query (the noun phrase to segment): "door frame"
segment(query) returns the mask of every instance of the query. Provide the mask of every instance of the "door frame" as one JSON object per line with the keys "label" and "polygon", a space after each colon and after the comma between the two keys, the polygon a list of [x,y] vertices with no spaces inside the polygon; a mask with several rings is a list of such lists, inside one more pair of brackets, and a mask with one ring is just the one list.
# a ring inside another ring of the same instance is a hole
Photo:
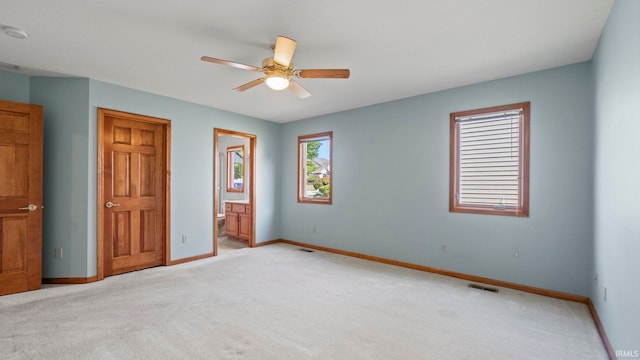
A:
{"label": "door frame", "polygon": [[249,184],[249,202],[251,205],[251,225],[250,236],[248,242],[248,247],[255,247],[256,204],[255,199],[256,179],[255,175],[256,163],[256,151],[257,135],[218,128],[214,128],[214,205],[213,221],[214,227],[213,252],[213,256],[217,256],[218,250],[218,224],[217,215],[219,212],[219,194],[218,189],[221,185],[220,182],[219,159],[218,155],[219,151],[218,142],[218,137],[221,135],[245,138],[249,140]]}
{"label": "door frame", "polygon": [[163,189],[164,213],[163,219],[164,223],[163,230],[163,265],[166,266],[170,265],[170,246],[171,242],[170,235],[170,174],[171,164],[170,160],[171,150],[171,120],[103,108],[97,107],[97,131],[98,143],[97,166],[97,244],[96,252],[97,254],[97,275],[96,277],[98,281],[104,279],[104,219],[104,174],[105,170],[103,161],[104,157],[104,128],[105,116],[112,116],[140,122],[157,124],[163,126],[164,134],[164,150],[165,154],[164,165],[164,169],[157,170],[164,173],[163,180]]}

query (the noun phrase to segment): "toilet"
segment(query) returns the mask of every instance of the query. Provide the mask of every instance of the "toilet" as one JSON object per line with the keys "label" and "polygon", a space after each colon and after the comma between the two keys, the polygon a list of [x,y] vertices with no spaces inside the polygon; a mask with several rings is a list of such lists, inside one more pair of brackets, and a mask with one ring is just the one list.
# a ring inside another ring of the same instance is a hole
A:
{"label": "toilet", "polygon": [[225,214],[217,214],[217,222],[218,226],[219,234],[221,234],[224,232],[225,218]]}

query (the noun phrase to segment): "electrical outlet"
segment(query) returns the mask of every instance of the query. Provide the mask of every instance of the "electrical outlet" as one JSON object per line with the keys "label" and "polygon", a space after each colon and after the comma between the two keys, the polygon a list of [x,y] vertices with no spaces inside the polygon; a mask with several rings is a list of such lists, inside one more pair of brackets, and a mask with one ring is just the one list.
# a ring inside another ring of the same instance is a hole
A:
{"label": "electrical outlet", "polygon": [[188,238],[186,234],[184,234],[183,233],[182,238],[181,240],[183,244],[187,243],[188,242]]}
{"label": "electrical outlet", "polygon": [[441,244],[441,249],[440,249],[442,253],[446,253],[447,251],[447,244]]}
{"label": "electrical outlet", "polygon": [[598,273],[595,273],[594,279],[597,284],[598,281]]}
{"label": "electrical outlet", "polygon": [[603,299],[606,303],[607,299],[607,287],[605,286],[603,286]]}
{"label": "electrical outlet", "polygon": [[54,258],[58,259],[62,259],[63,257],[63,249],[61,248],[54,248]]}
{"label": "electrical outlet", "polygon": [[316,226],[313,226],[312,231],[313,234],[315,234],[317,229],[316,230]]}

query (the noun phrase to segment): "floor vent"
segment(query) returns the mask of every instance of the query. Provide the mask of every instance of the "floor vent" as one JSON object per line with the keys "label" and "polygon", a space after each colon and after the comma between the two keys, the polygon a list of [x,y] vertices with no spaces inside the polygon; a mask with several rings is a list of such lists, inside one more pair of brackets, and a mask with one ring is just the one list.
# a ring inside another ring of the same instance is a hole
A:
{"label": "floor vent", "polygon": [[310,253],[315,251],[313,250],[301,248],[298,250],[305,252],[307,252]]}
{"label": "floor vent", "polygon": [[495,293],[498,293],[499,289],[497,288],[490,287],[477,284],[469,284],[468,287],[476,289],[483,290]]}

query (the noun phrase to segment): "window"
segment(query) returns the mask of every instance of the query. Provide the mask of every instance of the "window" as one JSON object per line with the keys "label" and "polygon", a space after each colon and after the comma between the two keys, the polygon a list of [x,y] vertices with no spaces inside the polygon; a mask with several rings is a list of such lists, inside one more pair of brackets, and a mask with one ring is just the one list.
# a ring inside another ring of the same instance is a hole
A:
{"label": "window", "polygon": [[530,102],[450,113],[450,183],[449,206],[450,212],[458,212],[516,216],[527,217],[529,210],[529,122]]}
{"label": "window", "polygon": [[227,192],[244,192],[244,145],[227,147]]}
{"label": "window", "polygon": [[316,134],[300,136],[298,138],[298,202],[307,203],[332,204],[332,132],[325,132]]}

